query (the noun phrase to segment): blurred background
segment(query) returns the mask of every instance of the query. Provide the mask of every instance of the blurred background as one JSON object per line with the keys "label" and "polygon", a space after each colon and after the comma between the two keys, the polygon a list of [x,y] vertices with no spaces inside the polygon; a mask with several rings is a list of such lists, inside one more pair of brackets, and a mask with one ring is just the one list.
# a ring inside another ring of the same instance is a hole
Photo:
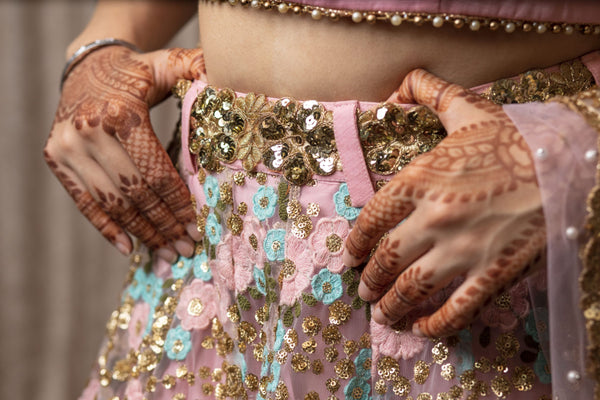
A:
{"label": "blurred background", "polygon": [[[94,6],[94,0],[1,0],[0,5],[0,308],[0,399],[22,400],[41,399],[76,399],[82,391],[99,347],[110,312],[117,306],[121,287],[128,269],[128,260],[109,245],[80,214],[58,181],[49,171],[42,158],[42,150],[51,125],[58,100],[59,79],[63,67],[66,47],[88,22]],[[176,102],[170,99],[152,111],[152,118],[155,129],[163,142],[168,142],[177,118]],[[194,18],[172,42],[171,46],[192,47],[197,45],[197,24]]]}

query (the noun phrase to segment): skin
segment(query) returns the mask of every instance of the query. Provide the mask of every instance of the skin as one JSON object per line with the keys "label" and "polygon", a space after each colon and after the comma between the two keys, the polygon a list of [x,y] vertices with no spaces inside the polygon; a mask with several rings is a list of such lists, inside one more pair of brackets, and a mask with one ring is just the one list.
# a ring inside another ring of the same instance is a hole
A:
{"label": "skin", "polygon": [[[270,95],[329,101],[352,99],[383,101],[394,91],[398,102],[424,104],[436,111],[450,135],[431,152],[414,161],[378,192],[362,211],[347,242],[344,259],[347,266],[360,266],[383,234],[394,227],[369,261],[362,276],[359,295],[378,304],[372,317],[378,322],[392,323],[458,275],[466,276],[465,282],[437,312],[416,322],[414,332],[433,336],[448,335],[467,325],[486,302],[529,270],[545,243],[544,223],[531,154],[519,132],[500,108],[463,89],[577,57],[600,47],[600,36],[494,32],[484,29],[476,33],[446,25],[439,29],[428,26],[376,24],[311,20],[308,16],[254,10],[203,1],[99,1],[90,23],[66,50],[67,58],[82,45],[99,38],[116,37],[134,43],[147,53],[139,54],[117,46],[96,50],[75,66],[65,83],[53,127],[44,151],[46,161],[81,211],[100,232],[126,255],[132,248],[130,235],[139,238],[162,257],[173,262],[178,253],[189,256],[198,237],[188,193],[149,125],[148,108],[165,98],[178,78],[201,78],[216,86]],[[193,14],[197,6],[203,50],[158,50]]]}

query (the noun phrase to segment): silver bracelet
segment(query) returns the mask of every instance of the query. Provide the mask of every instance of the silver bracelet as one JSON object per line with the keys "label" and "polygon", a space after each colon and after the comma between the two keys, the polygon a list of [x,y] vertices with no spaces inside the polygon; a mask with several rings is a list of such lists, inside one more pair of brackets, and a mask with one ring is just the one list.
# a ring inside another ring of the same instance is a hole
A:
{"label": "silver bracelet", "polygon": [[94,51],[103,47],[116,45],[125,47],[137,52],[140,53],[143,51],[133,44],[123,40],[114,38],[103,38],[84,45],[77,49],[73,55],[67,61],[63,70],[60,85],[60,90],[61,92],[65,81],[74,67],[88,55]]}

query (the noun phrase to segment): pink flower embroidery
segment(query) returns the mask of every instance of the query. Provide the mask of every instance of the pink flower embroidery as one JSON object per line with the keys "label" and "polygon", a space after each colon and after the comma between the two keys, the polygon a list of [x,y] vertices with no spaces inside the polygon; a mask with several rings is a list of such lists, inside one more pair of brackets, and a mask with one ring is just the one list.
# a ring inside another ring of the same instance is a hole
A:
{"label": "pink flower embroidery", "polygon": [[125,391],[125,395],[127,399],[128,400],[142,400],[143,398],[142,385],[139,379],[134,379],[136,380],[130,380],[127,384],[126,390]]}
{"label": "pink flower embroidery", "polygon": [[193,282],[182,290],[176,310],[176,315],[181,321],[181,326],[186,330],[199,329],[203,329],[207,327],[216,314],[217,305],[219,298],[216,290],[212,284],[206,283],[199,279],[195,279]]}
{"label": "pink flower embroidery", "polygon": [[144,332],[148,323],[148,319],[150,311],[150,305],[144,302],[140,302],[134,306],[133,311],[132,309],[131,317],[128,328],[128,338],[129,346],[133,349],[138,349],[141,344]]}
{"label": "pink flower embroidery", "polygon": [[498,327],[505,332],[513,329],[518,325],[518,320],[524,318],[529,312],[529,305],[528,298],[529,294],[526,282],[522,281],[506,292],[497,297],[491,304],[484,309],[481,315],[481,320],[487,325],[491,327]]}
{"label": "pink flower embroidery", "polygon": [[385,325],[381,325],[371,320],[370,326],[371,330],[371,337],[373,348],[377,348],[377,353],[399,359],[409,359],[413,357],[418,353],[422,351],[427,342],[427,338],[422,338],[415,335],[409,330],[403,331],[395,330],[389,326]]}
{"label": "pink flower embroidery", "polygon": [[231,234],[227,234],[222,241],[216,247],[216,259],[209,261],[209,265],[213,273],[213,277],[218,286],[224,287],[228,290],[234,290],[234,276],[233,253],[233,237]]}
{"label": "pink flower embroidery", "polygon": [[97,379],[93,379],[88,382],[88,383],[85,389],[82,393],[78,399],[79,400],[94,400],[97,398],[98,392],[100,388],[100,384],[98,380]]}
{"label": "pink flower embroidery", "polygon": [[349,225],[346,219],[339,217],[331,219],[327,218],[320,219],[316,225],[314,233],[309,238],[309,242],[312,253],[312,259],[317,267],[327,267],[331,272],[338,273],[343,269],[342,257],[343,247],[343,243],[349,232]]}
{"label": "pink flower embroidery", "polygon": [[281,304],[292,306],[307,286],[310,286],[311,278],[313,273],[314,265],[312,264],[307,245],[305,240],[299,239],[292,235],[287,235],[285,239],[285,251],[286,257],[282,263],[280,272],[281,294]]}

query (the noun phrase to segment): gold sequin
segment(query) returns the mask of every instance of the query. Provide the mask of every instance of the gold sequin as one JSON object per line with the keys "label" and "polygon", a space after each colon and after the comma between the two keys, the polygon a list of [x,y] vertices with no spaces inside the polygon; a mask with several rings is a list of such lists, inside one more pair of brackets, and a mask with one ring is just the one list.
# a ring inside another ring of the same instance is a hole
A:
{"label": "gold sequin", "polygon": [[206,379],[210,377],[210,368],[205,366],[199,368],[198,376],[202,379]]}
{"label": "gold sequin", "polygon": [[402,397],[407,395],[410,393],[411,389],[411,385],[407,378],[403,377],[404,376],[399,376],[395,381],[393,384],[392,389],[395,395]]}
{"label": "gold sequin", "polygon": [[230,321],[234,323],[236,323],[240,321],[240,314],[239,309],[237,304],[232,304],[234,305],[229,306],[227,310],[227,316]]}
{"label": "gold sequin", "polygon": [[328,380],[327,378],[326,385],[327,389],[332,393],[334,393],[340,388],[340,384],[338,380],[335,378],[329,378]]}
{"label": "gold sequin", "polygon": [[175,394],[172,398],[172,400],[185,400],[186,398],[185,394],[181,393],[179,393]]}
{"label": "gold sequin", "polygon": [[496,348],[501,355],[506,358],[513,358],[518,351],[520,347],[519,341],[516,338],[512,333],[504,333],[497,338],[496,343]]}
{"label": "gold sequin", "polygon": [[295,236],[300,239],[304,239],[308,237],[312,231],[313,227],[312,220],[306,215],[300,215],[295,219],[293,220],[291,229],[291,233]]}
{"label": "gold sequin", "polygon": [[201,315],[203,310],[204,310],[204,306],[200,299],[198,298],[192,298],[188,304],[187,311],[190,316],[197,316]]}
{"label": "gold sequin", "polygon": [[278,278],[278,282],[281,288],[284,280],[289,278],[293,276],[294,275],[296,271],[296,267],[295,263],[291,260],[286,258],[283,262],[282,265]]}
{"label": "gold sequin", "polygon": [[353,375],[355,371],[355,367],[354,363],[350,360],[346,358],[339,360],[335,365],[334,369],[338,377],[342,379],[349,379]]}
{"label": "gold sequin", "polygon": [[258,172],[256,175],[256,181],[261,185],[265,185],[267,181],[267,176],[266,174],[262,172]]}
{"label": "gold sequin", "polygon": [[329,362],[335,362],[337,359],[339,354],[338,350],[334,347],[327,347],[324,349],[324,353],[325,359]]}
{"label": "gold sequin", "polygon": [[204,395],[208,396],[212,395],[215,389],[214,386],[209,383],[204,383],[202,386],[202,391]]}
{"label": "gold sequin", "polygon": [[280,381],[277,386],[275,392],[275,400],[287,400],[289,397],[288,389],[283,381]]}
{"label": "gold sequin", "polygon": [[176,373],[175,376],[179,379],[185,378],[189,372],[186,366],[185,365],[181,365],[176,369]]}
{"label": "gold sequin", "polygon": [[302,348],[305,352],[309,354],[313,354],[316,350],[317,344],[314,338],[312,338],[302,343]]}
{"label": "gold sequin", "polygon": [[342,336],[337,326],[333,325],[329,325],[322,331],[322,336],[326,345],[332,345],[340,343]]}
{"label": "gold sequin", "polygon": [[[353,340],[346,340],[344,344],[344,353],[349,356],[353,354],[357,351],[359,347],[357,342]],[[371,367],[367,368],[370,369],[370,368]]]}
{"label": "gold sequin", "polygon": [[517,366],[513,372],[511,381],[514,387],[519,391],[528,391],[532,389],[535,376],[534,372],[531,368],[524,366]]}
{"label": "gold sequin", "polygon": [[484,373],[486,373],[490,371],[492,364],[490,360],[485,357],[481,357],[479,360],[474,363],[474,368]]}
{"label": "gold sequin", "polygon": [[244,172],[239,171],[235,173],[234,172],[233,179],[234,183],[239,186],[241,186],[245,184],[245,176]]}
{"label": "gold sequin", "polygon": [[341,249],[343,242],[343,241],[340,236],[334,233],[333,233],[326,237],[326,246],[329,251],[333,253],[337,252]]}
{"label": "gold sequin", "polygon": [[298,342],[298,335],[294,328],[290,328],[284,335],[284,348],[287,352],[292,353],[295,348]]}
{"label": "gold sequin", "polygon": [[249,373],[248,373],[245,378],[244,382],[246,386],[249,390],[254,391],[258,390],[259,380],[257,376],[253,374]]}
{"label": "gold sequin", "polygon": [[448,363],[443,365],[442,366],[440,374],[442,378],[448,381],[454,379],[456,375],[455,368],[452,364]]}
{"label": "gold sequin", "polygon": [[431,394],[427,393],[422,393],[417,396],[416,400],[433,400],[433,396]]}
{"label": "gold sequin", "polygon": [[317,359],[318,360],[313,360],[311,364],[311,369],[314,374],[317,375],[321,374],[323,370],[323,365],[322,361]]}
{"label": "gold sequin", "polygon": [[299,353],[296,353],[292,355],[291,364],[294,372],[305,372],[309,369],[310,363],[309,359],[305,356]]}
{"label": "gold sequin", "polygon": [[258,249],[258,240],[255,234],[254,233],[249,236],[249,242],[252,247],[255,251]]}
{"label": "gold sequin", "polygon": [[307,214],[312,217],[318,217],[320,213],[320,206],[316,203],[309,203],[307,209]]}
{"label": "gold sequin", "polygon": [[294,199],[289,201],[286,207],[287,214],[289,219],[294,220],[299,217],[302,211],[302,208],[299,202],[299,201]]}
{"label": "gold sequin", "polygon": [[230,183],[228,182],[222,182],[219,188],[220,194],[220,199],[223,203],[231,205],[233,204],[233,200],[232,187]]}
{"label": "gold sequin", "polygon": [[156,388],[157,378],[154,376],[150,376],[147,381],[145,387],[146,391],[151,393],[155,392]]}
{"label": "gold sequin", "polygon": [[506,398],[510,394],[511,390],[510,384],[505,378],[500,376],[501,377],[495,377],[491,382],[491,388],[494,394],[500,398]]}
{"label": "gold sequin", "polygon": [[243,229],[243,221],[240,216],[237,215],[232,213],[228,218],[227,221],[227,226],[233,235],[238,236],[240,235]]}
{"label": "gold sequin", "polygon": [[503,311],[507,311],[511,309],[511,298],[509,293],[505,292],[504,292],[494,300],[494,303],[495,307]]}
{"label": "gold sequin", "polygon": [[267,321],[268,317],[268,309],[265,304],[264,306],[258,308],[255,312],[255,320],[261,325],[262,325]]}
{"label": "gold sequin", "polygon": [[238,326],[238,341],[248,344],[255,340],[257,336],[257,332],[254,326],[250,322],[246,321],[242,321]]}
{"label": "gold sequin", "polygon": [[337,300],[329,306],[329,322],[334,325],[342,325],[348,321],[350,317],[352,311],[352,307],[350,305],[346,304],[340,300]]}
{"label": "gold sequin", "polygon": [[432,357],[435,363],[440,364],[441,364],[447,359],[449,352],[448,348],[444,343],[440,341],[433,347],[431,351],[432,353]]}
{"label": "gold sequin", "polygon": [[396,381],[400,379],[399,370],[400,369],[398,363],[394,358],[387,356],[383,356],[378,360],[377,365],[377,372],[383,379],[388,380]]}
{"label": "gold sequin", "polygon": [[162,379],[162,383],[165,388],[166,389],[170,389],[175,386],[176,382],[175,377],[170,375],[164,375]]}
{"label": "gold sequin", "polygon": [[320,319],[315,316],[308,316],[303,319],[302,328],[304,333],[310,337],[315,336],[320,332],[322,325]]}
{"label": "gold sequin", "polygon": [[429,365],[425,362],[421,360],[417,361],[413,368],[414,372],[414,376],[415,382],[421,385],[425,383],[425,382],[429,376],[430,370]]}
{"label": "gold sequin", "polygon": [[362,334],[359,340],[359,344],[361,348],[371,348],[371,339],[369,333],[366,332]]}
{"label": "gold sequin", "polygon": [[387,386],[384,380],[382,379],[380,379],[375,382],[375,392],[380,395],[382,395],[386,393],[387,391]]}
{"label": "gold sequin", "polygon": [[248,210],[248,207],[246,203],[244,202],[240,202],[238,205],[237,209],[239,214],[242,215],[246,215]]}
{"label": "gold sequin", "polygon": [[467,370],[463,372],[463,373],[460,377],[460,383],[462,388],[466,390],[472,390],[476,383],[476,381],[475,374],[473,370]]}
{"label": "gold sequin", "polygon": [[312,392],[309,392],[304,396],[304,400],[320,400],[320,398],[317,392],[314,391],[310,391]]}

